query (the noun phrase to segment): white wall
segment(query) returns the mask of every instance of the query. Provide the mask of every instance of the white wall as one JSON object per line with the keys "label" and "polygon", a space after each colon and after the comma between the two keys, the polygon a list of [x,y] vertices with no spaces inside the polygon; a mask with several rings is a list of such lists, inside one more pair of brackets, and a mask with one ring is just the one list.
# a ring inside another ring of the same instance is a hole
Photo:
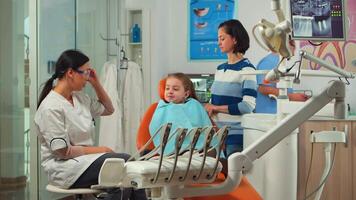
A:
{"label": "white wall", "polygon": [[[126,8],[146,8],[150,9],[151,15],[151,88],[153,101],[157,100],[158,97],[156,88],[159,80],[168,73],[174,72],[195,73],[214,73],[216,66],[225,61],[192,61],[188,60],[188,6],[189,0],[126,0]],[[254,40],[252,34],[252,27],[263,17],[272,21],[276,21],[277,19],[270,9],[270,0],[242,0],[236,2],[238,5],[238,19],[244,24],[250,35],[250,48],[246,55],[255,65],[267,52],[260,48]]]}

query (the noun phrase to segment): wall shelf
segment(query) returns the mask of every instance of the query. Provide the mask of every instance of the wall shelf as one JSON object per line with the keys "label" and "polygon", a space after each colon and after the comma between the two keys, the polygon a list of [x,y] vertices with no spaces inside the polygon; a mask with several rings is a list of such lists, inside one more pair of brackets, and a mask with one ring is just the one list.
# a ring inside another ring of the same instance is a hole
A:
{"label": "wall shelf", "polygon": [[130,45],[139,46],[143,44],[141,43],[134,43],[131,42],[127,44]]}
{"label": "wall shelf", "polygon": [[[126,8],[127,17],[126,20],[126,32],[129,36],[126,42],[127,57],[141,66],[143,74],[144,90],[144,94],[145,98],[144,107],[147,108],[151,103],[151,71],[150,48],[150,12],[148,9],[136,8]],[[139,26],[141,31],[141,42],[132,42],[132,37],[131,28],[136,24]]]}

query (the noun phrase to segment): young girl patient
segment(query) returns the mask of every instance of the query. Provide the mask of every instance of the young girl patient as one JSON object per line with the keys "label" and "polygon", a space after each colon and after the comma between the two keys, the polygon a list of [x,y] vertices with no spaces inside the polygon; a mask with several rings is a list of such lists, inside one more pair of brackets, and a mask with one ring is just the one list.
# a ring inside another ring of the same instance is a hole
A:
{"label": "young girl patient", "polygon": [[[152,118],[149,128],[152,137],[163,124],[172,123],[170,135],[174,133],[177,128],[188,128],[188,131],[193,128],[198,127],[203,127],[212,125],[208,115],[206,111],[199,101],[198,102],[193,84],[189,78],[184,73],[176,73],[167,75],[164,96],[164,100],[160,100]],[[165,148],[164,154],[168,154],[174,151],[175,147],[175,136],[170,139]],[[204,139],[201,135],[197,143],[196,148],[199,149],[203,146]],[[153,140],[155,146],[160,146],[160,136],[156,135]],[[190,142],[190,138],[185,138],[182,148],[186,148]]]}

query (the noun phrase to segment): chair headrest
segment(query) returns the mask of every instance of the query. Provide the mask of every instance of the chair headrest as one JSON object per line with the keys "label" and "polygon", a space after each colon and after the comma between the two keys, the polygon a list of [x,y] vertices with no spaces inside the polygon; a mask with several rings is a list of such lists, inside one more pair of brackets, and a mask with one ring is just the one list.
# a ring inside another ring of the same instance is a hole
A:
{"label": "chair headrest", "polygon": [[166,78],[162,79],[159,81],[159,83],[158,90],[160,99],[165,100],[164,97],[165,88],[166,82]]}

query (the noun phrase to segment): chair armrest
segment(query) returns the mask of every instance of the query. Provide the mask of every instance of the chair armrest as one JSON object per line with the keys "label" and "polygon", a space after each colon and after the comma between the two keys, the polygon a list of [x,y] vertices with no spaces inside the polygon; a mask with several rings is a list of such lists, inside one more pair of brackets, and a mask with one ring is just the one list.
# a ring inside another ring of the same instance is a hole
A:
{"label": "chair armrest", "polygon": [[120,183],[125,174],[125,160],[120,158],[106,158],[100,170],[98,178],[98,185],[101,187],[116,187],[120,186]]}

